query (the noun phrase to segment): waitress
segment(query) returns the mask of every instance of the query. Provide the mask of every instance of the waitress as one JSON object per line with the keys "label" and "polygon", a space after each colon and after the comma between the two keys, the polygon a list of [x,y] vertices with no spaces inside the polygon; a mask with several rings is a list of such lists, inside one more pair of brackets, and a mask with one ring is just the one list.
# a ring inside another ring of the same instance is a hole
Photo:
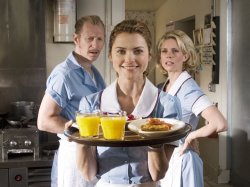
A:
{"label": "waitress", "polygon": [[[151,57],[150,53],[152,45],[150,31],[144,23],[134,20],[125,20],[115,26],[111,34],[109,44],[109,58],[117,74],[117,79],[109,86],[101,92],[96,93],[83,98],[80,103],[79,109],[100,109],[103,111],[124,111],[135,116],[144,117],[175,118],[179,119],[181,115],[181,109],[177,98],[157,89],[145,76],[149,61]],[[97,184],[97,187],[154,187],[159,186],[158,181],[165,176],[168,166],[168,147],[164,145],[159,145],[152,147],[145,146],[137,147],[99,147],[77,144],[77,166],[86,180],[91,180],[96,177],[100,179]],[[70,121],[67,125],[66,126],[70,125]]]}
{"label": "waitress", "polygon": [[[162,180],[163,186],[174,187],[197,187],[204,186],[203,181],[203,166],[202,161],[198,154],[191,149],[189,149],[197,138],[206,137],[215,133],[224,132],[227,128],[227,122],[219,110],[212,103],[199,87],[188,72],[194,72],[198,64],[198,57],[192,41],[187,34],[180,30],[176,30],[165,33],[159,40],[157,48],[157,56],[158,60],[157,62],[163,73],[167,76],[167,81],[160,85],[162,90],[174,96],[176,96],[180,99],[182,108],[182,121],[191,125],[193,131],[184,139],[179,142],[180,147],[176,148],[170,161],[170,167],[163,181]],[[197,130],[197,125],[201,115],[209,123]]]}

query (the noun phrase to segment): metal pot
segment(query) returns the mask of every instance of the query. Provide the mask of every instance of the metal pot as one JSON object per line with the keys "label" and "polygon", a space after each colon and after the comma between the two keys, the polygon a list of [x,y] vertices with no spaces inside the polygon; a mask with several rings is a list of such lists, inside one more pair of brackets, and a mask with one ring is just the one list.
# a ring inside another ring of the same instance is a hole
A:
{"label": "metal pot", "polygon": [[26,127],[28,123],[31,119],[27,118],[23,117],[25,118],[18,119],[14,118],[7,118],[7,121],[11,126],[16,127]]}
{"label": "metal pot", "polygon": [[20,118],[25,117],[29,119],[33,119],[35,117],[34,113],[35,103],[31,101],[18,101],[16,102],[12,102],[11,105],[11,116],[16,118]]}

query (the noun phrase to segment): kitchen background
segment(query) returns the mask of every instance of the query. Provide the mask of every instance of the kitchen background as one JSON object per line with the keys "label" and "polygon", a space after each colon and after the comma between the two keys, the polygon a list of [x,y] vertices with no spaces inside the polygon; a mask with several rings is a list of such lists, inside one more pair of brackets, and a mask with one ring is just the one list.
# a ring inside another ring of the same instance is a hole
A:
{"label": "kitchen background", "polygon": [[[236,187],[244,187],[250,185],[250,165],[247,161],[250,154],[249,138],[250,130],[249,103],[249,77],[248,73],[250,69],[248,61],[249,57],[249,25],[248,21],[250,4],[249,0],[192,0],[186,1],[178,0],[76,0],[76,7],[71,9],[70,16],[74,14],[76,18],[90,14],[98,14],[104,21],[106,25],[107,39],[114,25],[124,19],[133,18],[139,19],[147,23],[156,42],[167,29],[182,29],[192,36],[194,30],[199,32],[211,27],[217,35],[213,38],[216,43],[212,47],[216,49],[215,58],[209,60],[203,59],[199,71],[196,75],[196,79],[203,90],[222,112],[228,120],[229,128],[228,132],[200,140],[200,146],[201,156],[204,162],[204,173],[207,186],[218,186],[229,183]],[[63,61],[68,54],[74,47],[73,43],[67,40],[55,41],[55,32],[54,27],[58,26],[55,18],[57,12],[53,10],[56,0],[22,0],[21,4],[13,0],[2,0],[0,6],[0,114],[10,113],[10,103],[19,100],[32,101],[39,105],[44,93],[46,78],[57,64]],[[107,41],[106,47],[98,60],[95,64],[104,76],[108,85],[116,76],[107,58]],[[149,78],[156,84],[161,83],[164,79],[155,67],[153,59],[149,69]],[[55,136],[44,133],[40,141],[46,141],[55,140]],[[197,44],[197,50],[203,55],[204,44]],[[213,24],[208,25],[206,20],[210,17],[215,17]],[[68,23],[66,27],[71,28],[75,25]],[[0,162],[0,168],[8,167]],[[200,125],[205,125],[205,121],[201,120]],[[70,0],[64,1],[72,3]],[[51,164],[46,162],[46,166]]]}

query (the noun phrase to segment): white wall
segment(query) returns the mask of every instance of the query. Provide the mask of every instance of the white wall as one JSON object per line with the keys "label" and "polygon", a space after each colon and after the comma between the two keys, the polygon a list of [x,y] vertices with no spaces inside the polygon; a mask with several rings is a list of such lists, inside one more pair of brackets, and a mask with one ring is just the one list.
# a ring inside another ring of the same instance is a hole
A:
{"label": "white wall", "polygon": [[[213,102],[217,102],[220,110],[225,115],[223,116],[227,117],[227,46],[226,40],[227,34],[227,21],[226,23],[227,15],[227,0],[221,0],[216,2],[215,6],[216,8],[216,15],[220,15],[220,23],[221,21],[220,30],[220,84],[216,85],[216,92],[209,92],[208,85],[211,81],[212,69],[212,65],[202,65],[203,69],[200,73],[200,78],[199,82],[202,89],[208,96]],[[213,2],[212,0],[190,0],[186,1],[180,0],[169,0],[158,9],[156,13],[156,39],[157,41],[166,30],[166,24],[172,21],[177,21],[191,16],[195,16],[195,28],[204,28],[204,16],[211,13],[211,6]],[[205,170],[205,174],[209,174],[216,182],[221,183],[228,182],[229,178],[229,172],[227,164],[227,158],[226,133],[221,133],[219,138],[206,138],[200,141],[200,148],[203,155],[201,155],[203,159],[204,163]],[[165,78],[161,74],[156,72],[156,83],[162,82]]]}
{"label": "white wall", "polygon": [[63,61],[64,61],[67,56],[74,48],[74,44],[72,43],[53,43],[54,19],[54,4],[52,4],[56,1],[47,0],[46,3],[46,14],[45,12],[46,20],[46,25],[45,23],[46,29],[45,35],[46,33],[46,60],[47,76],[49,75],[52,70],[55,66]]}

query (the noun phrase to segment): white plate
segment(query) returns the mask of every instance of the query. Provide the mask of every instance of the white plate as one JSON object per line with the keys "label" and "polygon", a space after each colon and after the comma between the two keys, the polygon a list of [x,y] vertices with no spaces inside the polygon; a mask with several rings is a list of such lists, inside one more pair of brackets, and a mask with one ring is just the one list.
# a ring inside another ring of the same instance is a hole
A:
{"label": "white plate", "polygon": [[146,124],[148,119],[144,119],[134,120],[128,124],[128,129],[138,134],[149,137],[155,137],[164,136],[168,134],[170,134],[180,129],[185,126],[185,123],[181,121],[175,119],[165,118],[158,118],[158,119],[167,123],[169,123],[173,125],[172,129],[168,131],[142,131],[140,126]]}
{"label": "white plate", "polygon": [[140,120],[142,119],[140,117],[139,119],[129,120],[126,121],[127,124]]}

